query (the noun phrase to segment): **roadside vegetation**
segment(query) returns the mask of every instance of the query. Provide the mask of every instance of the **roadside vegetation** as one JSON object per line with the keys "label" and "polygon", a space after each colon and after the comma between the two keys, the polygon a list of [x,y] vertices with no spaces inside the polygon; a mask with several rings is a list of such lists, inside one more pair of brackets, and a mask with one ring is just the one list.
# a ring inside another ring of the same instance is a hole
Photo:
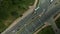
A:
{"label": "roadside vegetation", "polygon": [[16,18],[21,17],[22,17],[24,12],[28,9],[29,9],[29,6],[32,6],[35,0],[0,0],[0,32],[4,31]]}
{"label": "roadside vegetation", "polygon": [[58,28],[60,28],[60,17],[55,21]]}
{"label": "roadside vegetation", "polygon": [[50,27],[52,26],[47,26],[49,27],[46,27],[36,34],[55,34],[52,28]]}

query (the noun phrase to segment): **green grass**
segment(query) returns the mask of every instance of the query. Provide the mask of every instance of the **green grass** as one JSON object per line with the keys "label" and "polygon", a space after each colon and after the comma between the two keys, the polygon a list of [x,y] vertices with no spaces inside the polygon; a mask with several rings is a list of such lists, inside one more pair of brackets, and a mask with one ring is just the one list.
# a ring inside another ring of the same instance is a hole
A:
{"label": "green grass", "polygon": [[58,28],[60,28],[60,17],[55,21]]}
{"label": "green grass", "polygon": [[49,26],[45,28],[39,32],[37,33],[40,34],[55,34],[52,28],[50,27],[52,26]]}
{"label": "green grass", "polygon": [[[24,16],[22,15],[26,10],[29,9],[29,6],[33,5],[34,2],[34,0],[2,0],[2,1],[0,1],[0,32],[1,32],[7,28],[17,18],[22,16]],[[5,24],[5,23],[7,23]],[[7,24],[7,25],[6,25]]]}
{"label": "green grass", "polygon": [[5,26],[1,21],[0,24],[0,32],[4,32],[2,31],[4,30],[8,27],[6,26]]}

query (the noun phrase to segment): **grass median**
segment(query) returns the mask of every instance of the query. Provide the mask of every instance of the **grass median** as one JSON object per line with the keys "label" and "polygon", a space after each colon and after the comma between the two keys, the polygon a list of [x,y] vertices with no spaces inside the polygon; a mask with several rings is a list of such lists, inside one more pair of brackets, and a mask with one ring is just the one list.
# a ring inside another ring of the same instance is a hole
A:
{"label": "grass median", "polygon": [[60,17],[55,21],[58,28],[60,29]]}
{"label": "grass median", "polygon": [[46,27],[37,33],[38,34],[55,34],[52,28],[50,27],[52,26],[47,26],[49,27]]}

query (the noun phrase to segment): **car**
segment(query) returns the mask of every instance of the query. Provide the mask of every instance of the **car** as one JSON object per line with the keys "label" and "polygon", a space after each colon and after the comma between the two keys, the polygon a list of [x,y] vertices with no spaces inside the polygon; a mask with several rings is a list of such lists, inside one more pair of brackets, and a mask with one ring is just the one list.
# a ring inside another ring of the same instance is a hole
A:
{"label": "car", "polygon": [[40,8],[38,7],[35,9],[35,11]]}
{"label": "car", "polygon": [[51,2],[55,1],[53,0],[49,1]]}

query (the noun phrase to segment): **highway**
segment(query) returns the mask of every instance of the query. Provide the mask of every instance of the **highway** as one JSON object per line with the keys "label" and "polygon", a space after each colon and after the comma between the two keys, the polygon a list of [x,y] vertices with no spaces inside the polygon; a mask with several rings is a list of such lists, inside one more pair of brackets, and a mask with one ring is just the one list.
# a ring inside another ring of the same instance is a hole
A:
{"label": "highway", "polygon": [[[47,10],[50,5],[50,0],[41,0],[38,2],[40,2],[38,7],[40,7],[36,10],[35,10],[30,14],[23,19],[19,22],[13,27],[9,30],[4,33],[5,34],[16,34],[16,32],[20,32],[20,34],[31,34],[35,31],[37,30],[35,29],[43,25],[45,21],[46,21],[53,15],[60,9],[60,5],[54,6],[56,7],[51,7],[51,9]],[[43,11],[44,13],[41,17],[39,16]],[[47,11],[47,12],[46,13],[46,11]]]}
{"label": "highway", "polygon": [[[43,23],[48,20],[50,19],[48,18],[50,18],[57,13],[58,10],[59,12],[60,8],[60,4],[58,5],[57,5],[53,7],[50,7],[52,8],[46,11],[49,11],[45,13],[42,17],[38,18],[34,21],[32,21],[34,22],[26,26],[20,31],[17,33],[23,34],[32,34],[36,29],[37,28],[43,24],[41,23]],[[33,25],[34,23],[35,25],[36,26]],[[32,33],[30,33],[30,32],[31,32]]]}

